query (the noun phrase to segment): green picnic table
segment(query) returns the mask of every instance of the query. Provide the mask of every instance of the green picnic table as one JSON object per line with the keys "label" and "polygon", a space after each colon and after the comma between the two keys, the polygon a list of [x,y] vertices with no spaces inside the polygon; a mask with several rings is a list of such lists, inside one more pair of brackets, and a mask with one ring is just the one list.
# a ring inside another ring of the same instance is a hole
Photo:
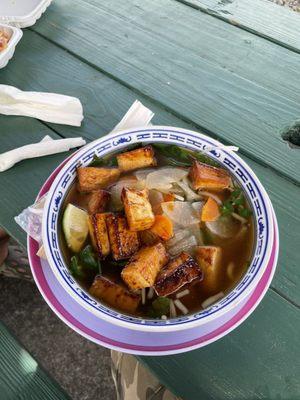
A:
{"label": "green picnic table", "polygon": [[[74,0],[55,0],[35,26],[26,30],[13,59],[0,73],[0,83],[13,85],[24,90],[55,92],[79,97],[83,103],[85,119],[80,128],[51,124],[28,118],[8,116],[0,116],[0,152],[38,141],[47,134],[54,138],[81,136],[90,141],[108,133],[137,98],[155,112],[154,123],[181,127],[201,131],[225,143],[240,146],[240,154],[258,175],[272,199],[280,226],[280,257],[274,280],[260,306],[240,327],[222,339],[204,348],[180,355],[138,358],[175,394],[185,399],[289,399],[300,399],[300,195],[300,149],[289,147],[282,137],[283,132],[300,118],[300,15],[265,0]],[[25,247],[26,235],[15,223],[13,217],[32,202],[44,181],[69,152],[37,159],[24,161],[0,175],[1,200],[0,224]],[[0,398],[4,400],[17,398],[58,399],[66,396],[25,351],[22,368],[17,366],[22,360],[15,355],[23,349],[5,328],[1,326],[0,355]],[[300,144],[300,127],[295,129],[290,141]],[[33,377],[28,385],[28,369]]]}

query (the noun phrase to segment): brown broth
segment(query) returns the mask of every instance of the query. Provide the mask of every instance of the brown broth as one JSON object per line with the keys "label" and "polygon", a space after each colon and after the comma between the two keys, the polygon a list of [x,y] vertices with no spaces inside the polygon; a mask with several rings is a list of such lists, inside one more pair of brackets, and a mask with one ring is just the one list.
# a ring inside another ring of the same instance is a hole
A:
{"label": "brown broth", "polygon": [[[240,280],[245,273],[251,260],[254,241],[254,230],[253,219],[251,216],[246,224],[247,228],[245,234],[238,238],[223,239],[215,236],[205,245],[216,245],[222,247],[222,275],[219,282],[218,289],[215,293],[208,293],[201,282],[193,282],[179,289],[178,292],[188,288],[191,292],[179,300],[188,308],[190,313],[201,310],[201,303],[210,296],[220,292],[228,293]],[[79,193],[75,183],[69,191],[64,201],[64,206],[62,210],[64,210],[67,204],[70,203],[83,209],[87,210],[87,207],[90,195]],[[102,275],[116,282],[123,282],[120,275],[122,268],[110,262],[112,261],[109,256],[106,260],[101,260]],[[73,255],[67,246],[62,232],[60,238],[60,242],[67,265],[70,265],[71,256]],[[153,301],[157,296],[155,295],[152,300],[147,300],[145,305],[140,305],[135,315],[142,317],[147,317],[147,310]],[[165,157],[158,154],[158,150],[156,148],[156,157],[158,160],[158,168],[163,166],[170,165],[167,161]],[[94,276],[92,275],[83,280],[78,280],[83,287],[88,290],[93,280]],[[233,279],[228,278],[226,270],[230,262],[235,263]],[[220,194],[223,201],[229,197],[230,193],[228,190]],[[168,297],[172,299],[176,299],[176,292]],[[125,173],[120,179],[127,177]],[[126,174],[132,177],[132,172]],[[87,239],[87,245],[91,241]],[[181,314],[177,309],[177,315]]]}

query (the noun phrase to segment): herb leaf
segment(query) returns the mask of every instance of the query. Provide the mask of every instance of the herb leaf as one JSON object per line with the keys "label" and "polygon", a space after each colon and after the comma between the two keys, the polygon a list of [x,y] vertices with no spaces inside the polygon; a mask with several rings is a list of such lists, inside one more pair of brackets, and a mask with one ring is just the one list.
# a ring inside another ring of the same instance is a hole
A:
{"label": "herb leaf", "polygon": [[92,162],[88,165],[91,167],[110,167],[117,166],[117,162],[116,157],[112,156],[108,156],[100,158],[95,154],[94,154]]}
{"label": "herb leaf", "polygon": [[163,315],[167,315],[169,314],[170,306],[170,299],[166,297],[158,297],[153,301],[151,306],[148,311],[149,318],[150,317],[155,318],[159,318]]}
{"label": "herb leaf", "polygon": [[246,206],[246,200],[241,188],[237,187],[233,190],[233,191],[230,196],[220,207],[221,214],[224,216],[228,216],[234,212],[238,213],[241,217],[247,218],[253,213]]}
{"label": "herb leaf", "polygon": [[79,258],[82,265],[86,268],[97,271],[97,272],[101,273],[101,267],[100,262],[98,258],[95,254],[93,250],[91,245],[87,245],[79,254]]}
{"label": "herb leaf", "polygon": [[174,165],[178,166],[179,163],[182,166],[187,166],[185,167],[191,166],[193,160],[197,160],[206,164],[214,166],[219,166],[216,162],[205,154],[193,151],[180,147],[176,145],[172,145],[159,143],[155,143],[151,145],[157,149],[158,153],[159,153],[165,157],[169,165]]}
{"label": "herb leaf", "polygon": [[81,265],[79,263],[78,258],[75,254],[73,257],[72,255],[70,262],[71,260],[70,267],[70,271],[73,277],[78,278],[80,278],[79,279],[84,277],[84,272]]}

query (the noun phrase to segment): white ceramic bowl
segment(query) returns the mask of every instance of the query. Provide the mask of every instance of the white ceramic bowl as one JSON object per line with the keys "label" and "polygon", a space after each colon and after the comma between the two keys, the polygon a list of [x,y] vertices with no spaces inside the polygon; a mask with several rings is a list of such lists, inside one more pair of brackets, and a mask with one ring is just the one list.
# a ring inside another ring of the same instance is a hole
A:
{"label": "white ceramic bowl", "polygon": [[[53,272],[68,296],[87,310],[99,318],[113,324],[117,327],[143,332],[174,332],[207,325],[217,319],[219,320],[228,313],[233,313],[255,288],[264,273],[269,262],[274,240],[274,227],[272,213],[272,207],[268,196],[255,174],[245,162],[235,153],[217,148],[220,143],[202,134],[178,128],[161,126],[145,127],[120,132],[98,139],[81,149],[65,164],[57,175],[50,188],[45,206],[43,217],[43,241],[48,261]],[[238,285],[221,300],[207,309],[190,315],[168,320],[147,320],[129,316],[113,310],[97,301],[78,285],[71,275],[65,262],[59,245],[58,222],[63,201],[69,189],[76,178],[76,170],[79,165],[87,166],[91,161],[95,153],[100,157],[113,152],[124,151],[130,145],[137,143],[153,143],[156,142],[174,144],[198,151],[206,151],[211,158],[217,161],[230,172],[243,188],[253,211],[256,240],[254,245],[252,261],[246,273]],[[213,149],[207,151],[211,146],[217,146]]]}
{"label": "white ceramic bowl", "polygon": [[14,53],[16,45],[20,40],[23,34],[21,30],[17,28],[2,24],[0,24],[0,30],[5,32],[9,37],[9,39],[8,44],[6,49],[2,51],[0,51],[0,68],[4,68],[12,57]]}

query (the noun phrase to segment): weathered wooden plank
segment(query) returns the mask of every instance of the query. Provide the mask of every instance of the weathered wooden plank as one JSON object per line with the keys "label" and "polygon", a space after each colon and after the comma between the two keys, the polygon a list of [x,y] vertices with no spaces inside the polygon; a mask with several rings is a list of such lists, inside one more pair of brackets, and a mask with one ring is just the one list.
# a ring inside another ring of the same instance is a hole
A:
{"label": "weathered wooden plank", "polygon": [[[82,135],[91,139],[99,137],[112,129],[120,119],[133,101],[137,98],[156,113],[154,123],[158,124],[178,126],[198,130],[195,126],[186,123],[156,105],[141,95],[133,92],[112,79],[96,71],[32,32],[25,32],[24,38],[20,44],[16,57],[11,62],[4,73],[0,72],[0,78],[3,83],[12,83],[24,89],[51,91],[64,93],[77,96],[83,101],[85,118],[82,128],[76,128],[59,125],[55,126],[59,133],[66,136]],[[243,157],[252,167],[268,190],[275,206],[281,229],[281,245],[284,250],[280,255],[279,266],[272,286],[296,304],[300,305],[300,276],[298,272],[299,256],[295,250],[300,240],[300,205],[299,201],[300,189],[291,183],[278,176],[275,172]],[[5,194],[3,215],[0,208],[0,224],[3,217],[7,226],[12,226],[12,216],[26,205],[30,204],[34,197],[42,180],[55,165],[54,155],[51,160],[43,159],[38,161],[41,168],[36,179],[35,172],[31,168],[36,165],[36,161],[25,161],[15,168],[0,175],[0,187],[8,187],[10,180],[14,181]],[[21,121],[19,127],[14,124],[15,117],[2,117],[1,131],[7,132],[8,145],[14,146],[9,137],[16,135],[14,140],[19,144],[20,136],[24,139],[34,129],[29,126],[26,133],[19,135],[18,130],[23,127]],[[26,177],[32,186],[23,188],[19,186],[19,182]],[[14,232],[21,241],[25,238],[13,226]],[[28,79],[24,81],[24,73]],[[61,160],[62,155],[56,157]],[[49,163],[49,167],[42,167]],[[14,204],[11,199],[16,199]]]}
{"label": "weathered wooden plank", "polygon": [[[15,223],[14,218],[17,215],[26,207],[33,203],[36,196],[44,181],[62,160],[68,156],[72,152],[66,152],[60,154],[48,156],[37,159],[25,160],[19,163],[9,170],[0,173],[0,190],[1,196],[0,219],[0,225],[22,244],[26,246],[26,237],[23,230]],[[38,121],[33,119],[18,117],[0,116],[0,151],[1,153],[26,144],[37,142],[42,139],[45,135],[50,135],[53,139],[62,138]]]}
{"label": "weathered wooden plank", "polygon": [[153,99],[186,121],[190,121],[225,140],[238,145],[253,158],[257,159],[299,182],[300,158],[282,141],[280,133],[284,127],[299,118],[300,86],[299,55],[264,39],[230,25],[205,13],[199,12],[183,4],[169,0],[162,2],[158,0],[112,0],[106,3],[95,0],[75,0],[70,9],[68,0],[61,0],[50,7],[47,13],[33,29],[129,86]]}
{"label": "weathered wooden plank", "polygon": [[299,53],[300,51],[300,14],[293,12],[287,8],[281,7],[267,0],[175,0],[193,7],[223,20],[240,28],[247,30],[277,43]]}
{"label": "weathered wooden plank", "polygon": [[23,349],[20,345],[8,331],[4,325],[0,321],[0,397],[4,400],[28,400],[64,400],[71,399],[63,390],[59,388],[58,384],[48,377],[44,371],[25,349]]}
{"label": "weathered wooden plank", "polygon": [[296,338],[299,337],[300,317],[299,310],[283,301],[278,295],[269,291],[262,303],[254,313],[241,326],[224,338],[215,343],[201,349],[184,354],[164,357],[139,357],[159,378],[161,382],[166,384],[179,396],[186,400],[202,399],[207,400],[233,400],[266,399],[270,400],[281,399],[291,400],[300,398],[300,348]]}

